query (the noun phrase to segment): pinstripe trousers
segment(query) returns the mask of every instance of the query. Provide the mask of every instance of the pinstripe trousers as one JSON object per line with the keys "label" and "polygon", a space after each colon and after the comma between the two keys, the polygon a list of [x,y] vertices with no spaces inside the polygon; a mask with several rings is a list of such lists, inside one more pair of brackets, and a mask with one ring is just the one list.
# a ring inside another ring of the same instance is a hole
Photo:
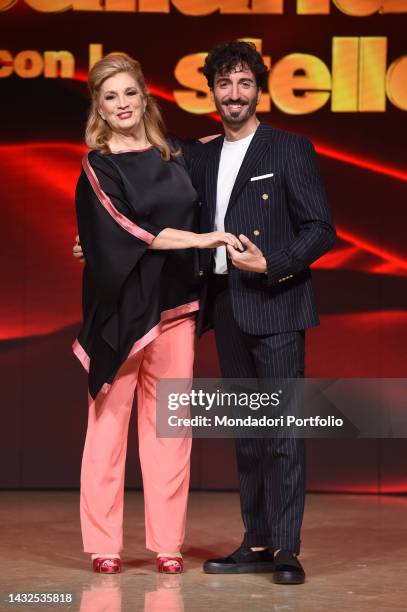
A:
{"label": "pinstripe trousers", "polygon": [[[286,549],[298,554],[300,549],[300,532],[303,516],[305,496],[305,464],[304,439],[287,437],[283,438],[235,438],[240,488],[241,513],[245,529],[243,545]],[[260,387],[262,379],[283,378],[296,378],[304,376],[304,331],[294,331],[263,336],[246,334],[238,326],[234,318],[228,289],[224,278],[217,281],[211,291],[211,304],[215,337],[223,378],[258,378]]]}

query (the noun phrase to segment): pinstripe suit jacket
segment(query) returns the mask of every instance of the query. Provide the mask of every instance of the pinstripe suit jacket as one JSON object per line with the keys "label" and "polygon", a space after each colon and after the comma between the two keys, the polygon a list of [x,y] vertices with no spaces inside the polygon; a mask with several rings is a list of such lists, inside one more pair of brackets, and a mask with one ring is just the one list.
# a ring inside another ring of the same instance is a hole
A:
{"label": "pinstripe suit jacket", "polygon": [[[234,316],[240,328],[248,334],[271,334],[308,328],[319,324],[312,286],[309,265],[333,247],[335,239],[335,231],[332,224],[324,190],[320,178],[317,159],[313,146],[306,138],[274,128],[261,122],[246,153],[232,191],[225,219],[225,231],[238,235],[243,233],[259,247],[267,261],[267,274],[240,271],[228,262],[228,282]],[[201,232],[213,231],[215,217],[218,170],[223,136],[195,149],[189,161],[192,182],[199,193],[201,201]],[[201,256],[200,273],[204,280],[198,329],[199,334],[211,327],[211,306],[208,302],[208,277],[213,269],[213,251],[203,251]],[[264,178],[250,179],[270,175]]]}

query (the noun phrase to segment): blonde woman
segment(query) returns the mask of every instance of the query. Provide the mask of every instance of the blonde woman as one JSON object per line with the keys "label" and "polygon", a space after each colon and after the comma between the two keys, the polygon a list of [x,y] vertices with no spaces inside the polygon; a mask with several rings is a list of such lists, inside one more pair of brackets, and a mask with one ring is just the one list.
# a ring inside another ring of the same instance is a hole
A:
{"label": "blonde woman", "polygon": [[139,446],[145,504],[146,547],[157,553],[158,571],[176,573],[183,571],[181,548],[184,538],[189,478],[191,438],[156,438],[156,381],[161,378],[192,378],[194,347],[195,315],[199,307],[194,269],[194,248],[212,248],[227,244],[240,248],[240,243],[233,235],[221,232],[196,234],[197,194],[190,181],[181,154],[173,152],[164,134],[160,112],[147,90],[139,63],[126,55],[112,54],[97,62],[88,75],[92,102],[86,130],[86,141],[91,150],[85,157],[76,192],[76,207],[80,240],[86,263],[83,282],[83,325],[73,347],[75,353],[89,373],[89,418],[82,464],[80,511],[84,551],[91,554],[94,572],[119,573],[121,566],[124,478],[128,426],[135,389],[137,393]]}

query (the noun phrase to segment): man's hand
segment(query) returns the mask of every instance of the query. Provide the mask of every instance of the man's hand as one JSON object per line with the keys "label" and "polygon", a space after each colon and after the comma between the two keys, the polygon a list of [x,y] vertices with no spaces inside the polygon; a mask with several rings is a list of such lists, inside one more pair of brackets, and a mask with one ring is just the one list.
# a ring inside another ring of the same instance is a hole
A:
{"label": "man's hand", "polygon": [[81,262],[84,263],[85,261],[81,245],[80,244],[79,236],[77,234],[75,241],[75,243],[73,247],[73,256]]}
{"label": "man's hand", "polygon": [[211,141],[216,138],[217,138],[222,135],[219,132],[218,134],[210,135],[199,138],[199,141],[204,144]]}
{"label": "man's hand", "polygon": [[245,236],[242,234],[238,236],[240,241],[246,249],[243,253],[228,245],[227,249],[232,263],[236,268],[253,272],[263,273],[267,272],[267,263],[260,249]]}

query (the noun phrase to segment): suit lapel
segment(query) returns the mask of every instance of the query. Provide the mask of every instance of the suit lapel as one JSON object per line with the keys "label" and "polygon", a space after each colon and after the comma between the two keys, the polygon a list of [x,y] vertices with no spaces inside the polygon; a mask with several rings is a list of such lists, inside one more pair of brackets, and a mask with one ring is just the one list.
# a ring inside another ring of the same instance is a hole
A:
{"label": "suit lapel", "polygon": [[229,202],[228,210],[232,207],[243,188],[252,175],[252,173],[258,163],[270,145],[270,135],[272,128],[268,124],[260,123],[247,150],[236,179]]}
{"label": "suit lapel", "polygon": [[211,227],[213,227],[216,209],[217,189],[217,183],[220,157],[224,139],[223,136],[214,140],[207,145],[208,149],[208,153],[205,164],[206,201],[208,205]]}

